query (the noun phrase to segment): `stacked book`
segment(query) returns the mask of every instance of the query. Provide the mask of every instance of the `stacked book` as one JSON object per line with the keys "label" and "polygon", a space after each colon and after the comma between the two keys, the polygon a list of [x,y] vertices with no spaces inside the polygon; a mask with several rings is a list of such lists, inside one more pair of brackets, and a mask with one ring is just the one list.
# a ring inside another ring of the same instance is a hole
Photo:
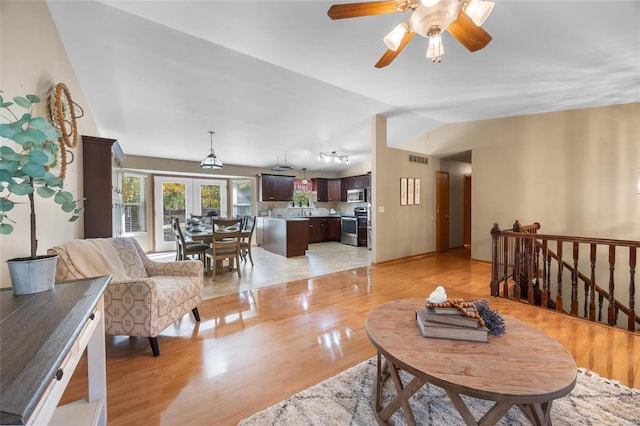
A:
{"label": "stacked book", "polygon": [[442,308],[426,307],[422,309],[415,310],[415,319],[420,332],[423,337],[437,338],[483,342],[488,342],[488,329],[484,326],[479,325],[477,319],[469,317],[459,310],[455,308]]}

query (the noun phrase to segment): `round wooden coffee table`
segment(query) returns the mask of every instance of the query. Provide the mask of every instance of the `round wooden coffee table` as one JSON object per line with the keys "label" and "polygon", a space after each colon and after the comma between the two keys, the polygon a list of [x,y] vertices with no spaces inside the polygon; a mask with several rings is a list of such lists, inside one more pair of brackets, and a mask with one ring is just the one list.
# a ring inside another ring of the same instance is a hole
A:
{"label": "round wooden coffee table", "polygon": [[[378,351],[377,377],[373,386],[373,406],[378,422],[383,424],[401,407],[409,424],[415,426],[415,420],[408,399],[426,383],[443,388],[467,425],[496,424],[512,406],[518,405],[535,424],[544,425],[551,424],[550,415],[552,401],[568,394],[575,386],[577,367],[572,357],[564,347],[544,333],[514,318],[505,315],[506,333],[499,337],[489,336],[489,343],[484,343],[422,337],[415,322],[415,310],[424,308],[424,299],[404,299],[386,303],[375,308],[367,315],[366,328],[369,339]],[[467,407],[460,395],[464,395],[496,402],[480,420],[476,420]],[[390,377],[394,380],[397,395],[386,407],[382,406],[382,391],[384,382]],[[399,370],[404,370],[414,377],[408,384],[403,385],[399,376]]]}

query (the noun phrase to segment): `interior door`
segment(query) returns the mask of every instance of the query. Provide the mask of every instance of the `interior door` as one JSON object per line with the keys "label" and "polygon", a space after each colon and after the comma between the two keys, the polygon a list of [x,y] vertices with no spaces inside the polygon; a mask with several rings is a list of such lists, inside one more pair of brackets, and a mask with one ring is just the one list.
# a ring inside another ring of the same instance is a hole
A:
{"label": "interior door", "polygon": [[449,172],[436,171],[436,252],[442,252],[447,251],[449,247]]}
{"label": "interior door", "polygon": [[464,178],[464,243],[465,246],[471,246],[471,196],[472,180],[471,176],[467,175]]}

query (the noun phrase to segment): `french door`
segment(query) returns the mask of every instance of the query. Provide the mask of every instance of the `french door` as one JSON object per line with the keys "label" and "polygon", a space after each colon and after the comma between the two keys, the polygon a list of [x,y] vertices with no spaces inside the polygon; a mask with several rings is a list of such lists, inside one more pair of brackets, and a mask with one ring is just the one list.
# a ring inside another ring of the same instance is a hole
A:
{"label": "french door", "polygon": [[227,180],[196,179],[176,177],[156,176],[154,179],[155,251],[170,251],[175,249],[175,240],[171,224],[171,217],[177,217],[182,227],[192,215],[206,216],[208,214],[223,217],[227,217]]}

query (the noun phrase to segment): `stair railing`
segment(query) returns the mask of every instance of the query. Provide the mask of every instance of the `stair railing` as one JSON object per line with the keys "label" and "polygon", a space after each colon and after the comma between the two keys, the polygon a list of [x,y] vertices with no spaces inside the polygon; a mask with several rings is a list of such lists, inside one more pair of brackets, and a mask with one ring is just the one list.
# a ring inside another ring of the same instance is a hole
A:
{"label": "stair railing", "polygon": [[[538,304],[545,308],[555,307],[556,310],[566,312],[574,316],[580,316],[580,301],[582,301],[582,316],[591,321],[604,321],[602,317],[606,308],[606,325],[617,326],[619,313],[623,313],[627,319],[625,327],[631,331],[639,330],[640,318],[635,311],[635,272],[640,241],[635,241],[539,234],[540,223],[523,226],[517,221],[511,229],[501,230],[496,223],[491,230],[492,240],[492,267],[491,290],[492,296],[522,300],[522,294],[526,293],[525,301],[530,304]],[[618,254],[628,250],[628,295],[616,295],[616,273],[618,280],[620,272],[616,271]],[[597,266],[604,263],[608,269],[608,284],[606,289],[598,285]],[[588,275],[580,271],[580,247],[588,248]],[[570,275],[570,294],[569,301],[565,301],[563,295],[569,292],[563,289],[565,274]],[[605,261],[597,259],[598,247],[604,247],[608,255]],[[563,257],[565,244],[571,247],[571,258],[566,261]],[[555,246],[555,253],[550,247]],[[598,300],[596,308],[596,294]]]}

